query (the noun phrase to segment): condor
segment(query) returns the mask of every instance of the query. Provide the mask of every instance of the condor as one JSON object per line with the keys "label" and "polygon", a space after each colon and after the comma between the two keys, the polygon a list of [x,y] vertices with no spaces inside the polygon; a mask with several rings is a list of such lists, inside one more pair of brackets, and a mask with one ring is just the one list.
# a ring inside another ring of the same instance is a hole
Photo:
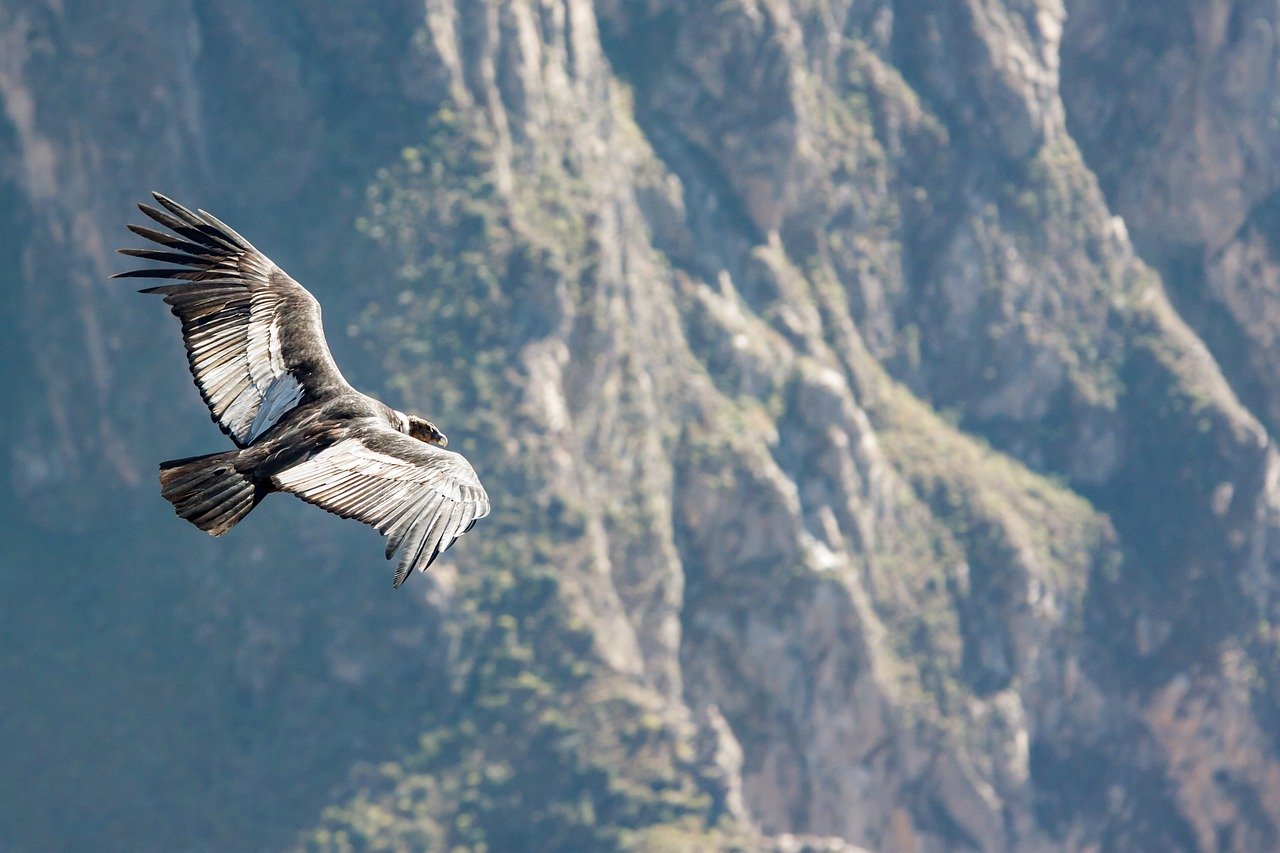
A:
{"label": "condor", "polygon": [[194,212],[158,193],[152,194],[162,209],[141,203],[138,208],[168,232],[130,224],[128,229],[163,248],[120,249],[121,254],[173,266],[126,271],[113,277],[167,279],[176,282],[140,291],[162,295],[181,325],[190,370],[213,419],[239,449],[160,464],[161,492],[181,517],[216,537],[228,531],[272,491],[289,492],[332,513],[376,527],[387,539],[386,558],[403,549],[393,582],[397,588],[415,568],[422,572],[491,509],[488,498],[472,466],[461,455],[444,449],[447,440],[431,421],[395,410],[353,388],[340,373],[325,341],[319,304],[311,294],[231,228],[203,210]]}

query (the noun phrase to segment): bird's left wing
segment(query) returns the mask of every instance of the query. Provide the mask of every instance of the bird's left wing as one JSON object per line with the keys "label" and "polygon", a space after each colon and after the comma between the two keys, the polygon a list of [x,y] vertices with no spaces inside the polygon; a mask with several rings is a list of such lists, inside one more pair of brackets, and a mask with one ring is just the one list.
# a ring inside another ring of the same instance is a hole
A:
{"label": "bird's left wing", "polygon": [[273,476],[275,486],[342,517],[353,518],[375,527],[387,537],[386,555],[388,559],[403,546],[404,550],[395,574],[394,586],[398,587],[415,567],[421,572],[491,510],[488,497],[472,466],[459,454],[380,426],[370,423],[310,458]]}
{"label": "bird's left wing", "polygon": [[249,446],[296,406],[349,388],[333,360],[322,330],[319,304],[310,293],[230,227],[204,211],[193,211],[155,192],[159,208],[139,204],[141,210],[172,233],[129,224],[130,230],[164,248],[120,249],[121,254],[176,266],[133,270],[112,277],[172,279],[178,282],[141,291],[162,294],[182,324],[183,338],[194,380],[216,423],[241,447]]}

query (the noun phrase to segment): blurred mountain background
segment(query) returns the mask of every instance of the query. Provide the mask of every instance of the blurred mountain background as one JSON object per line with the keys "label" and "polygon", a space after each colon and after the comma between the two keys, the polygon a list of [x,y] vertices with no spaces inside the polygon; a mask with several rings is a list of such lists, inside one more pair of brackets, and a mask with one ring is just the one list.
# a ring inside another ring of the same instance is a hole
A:
{"label": "blurred mountain background", "polygon": [[[1262,850],[1280,848],[1280,456],[1280,5],[1262,0],[388,0],[375,4],[285,0],[0,0],[0,849],[511,849]],[[395,592],[375,533],[290,499],[272,498],[223,541],[174,518],[154,479],[158,461],[224,448],[186,373],[175,320],[112,274],[134,204],[154,188],[219,215],[316,293],[338,363],[356,386],[436,420],[484,477],[496,509],[428,575]]]}

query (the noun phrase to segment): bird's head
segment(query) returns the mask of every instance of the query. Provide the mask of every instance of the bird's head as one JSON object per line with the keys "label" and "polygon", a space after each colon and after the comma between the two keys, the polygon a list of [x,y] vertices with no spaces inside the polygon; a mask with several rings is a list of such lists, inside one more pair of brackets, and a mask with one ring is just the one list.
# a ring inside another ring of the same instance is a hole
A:
{"label": "bird's head", "polygon": [[421,441],[442,447],[446,447],[448,442],[447,437],[431,422],[415,415],[408,415],[409,435]]}

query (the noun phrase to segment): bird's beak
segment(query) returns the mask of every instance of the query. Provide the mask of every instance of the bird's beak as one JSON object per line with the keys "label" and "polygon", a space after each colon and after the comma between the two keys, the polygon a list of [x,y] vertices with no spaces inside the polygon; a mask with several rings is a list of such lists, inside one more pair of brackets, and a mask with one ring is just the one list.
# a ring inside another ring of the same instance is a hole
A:
{"label": "bird's beak", "polygon": [[441,448],[446,448],[448,443],[448,438],[443,433],[439,433],[439,438],[437,442]]}

